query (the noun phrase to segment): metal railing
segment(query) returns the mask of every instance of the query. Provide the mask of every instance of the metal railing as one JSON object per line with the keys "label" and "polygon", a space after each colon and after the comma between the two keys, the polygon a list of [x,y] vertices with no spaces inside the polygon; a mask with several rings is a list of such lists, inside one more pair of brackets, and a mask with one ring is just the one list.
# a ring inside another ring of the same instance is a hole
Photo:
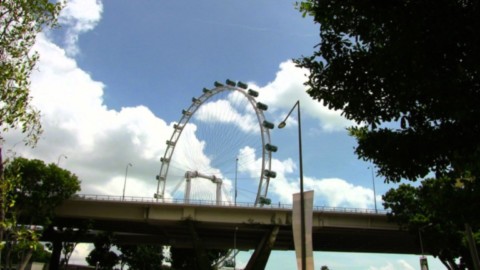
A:
{"label": "metal railing", "polygon": [[[210,200],[192,200],[191,198],[187,204],[183,199],[173,199],[158,200],[152,197],[121,196],[107,195],[77,194],[76,194],[70,199],[77,200],[84,200],[107,201],[114,201],[119,202],[123,201],[130,202],[147,203],[170,204],[206,205],[210,206],[237,207],[265,208],[274,209],[292,209],[292,205],[288,204],[274,203],[269,205],[255,206],[253,202],[236,202],[236,204],[232,202],[222,201],[219,205],[216,201]],[[313,206],[313,212],[327,212],[350,213],[380,214],[385,215],[389,211],[361,208],[341,207],[321,206]]]}

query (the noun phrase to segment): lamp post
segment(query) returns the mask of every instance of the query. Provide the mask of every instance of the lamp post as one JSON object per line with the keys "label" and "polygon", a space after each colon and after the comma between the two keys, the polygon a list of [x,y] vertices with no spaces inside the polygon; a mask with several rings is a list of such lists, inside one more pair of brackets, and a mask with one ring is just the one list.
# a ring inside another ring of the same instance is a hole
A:
{"label": "lamp post", "polygon": [[123,201],[125,197],[126,182],[127,180],[128,168],[132,166],[131,162],[130,164],[129,162],[126,166],[125,175],[124,185],[123,189],[122,200]]}
{"label": "lamp post", "polygon": [[422,238],[421,233],[422,230],[433,225],[434,224],[430,223],[428,224],[423,226],[418,229],[421,252],[421,256],[420,261],[421,270],[428,270],[428,262],[425,256],[424,255],[424,251]]}
{"label": "lamp post", "polygon": [[63,157],[66,159],[67,159],[67,156],[63,154],[59,155],[59,156],[57,160],[57,166],[59,166],[60,159]]}
{"label": "lamp post", "polygon": [[301,124],[300,103],[299,99],[297,101],[289,112],[285,118],[278,126],[279,129],[286,127],[286,121],[296,107],[297,109],[298,132],[299,152],[299,163],[300,169],[299,167],[300,181],[300,208],[301,222],[300,220],[301,228],[301,254],[302,270],[306,270],[306,245],[305,210],[304,198],[303,179],[303,168],[302,147]]}
{"label": "lamp post", "polygon": [[375,181],[373,167],[372,165],[371,169],[372,181],[373,184],[374,204],[375,213],[378,213],[376,199],[376,194]]}
{"label": "lamp post", "polygon": [[238,164],[238,157],[236,158],[235,175],[235,185],[234,190],[235,188],[234,193],[234,204],[236,207],[237,203],[237,180]]}
{"label": "lamp post", "polygon": [[236,269],[236,248],[237,250],[236,245],[237,245],[236,243],[237,235],[238,227],[235,227],[234,236],[234,249],[233,266],[234,270]]}

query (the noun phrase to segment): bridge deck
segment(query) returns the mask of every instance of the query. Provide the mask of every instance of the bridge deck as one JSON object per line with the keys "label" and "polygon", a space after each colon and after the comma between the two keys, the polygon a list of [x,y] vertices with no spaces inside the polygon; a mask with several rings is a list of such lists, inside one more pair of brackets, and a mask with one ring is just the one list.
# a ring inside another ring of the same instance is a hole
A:
{"label": "bridge deck", "polygon": [[[192,247],[191,235],[184,220],[192,220],[200,237],[208,248],[233,248],[234,238],[236,228],[236,242],[237,248],[245,250],[254,249],[260,240],[275,225],[281,226],[273,249],[279,250],[294,250],[291,221],[291,209],[286,208],[201,205],[194,204],[162,203],[143,201],[120,201],[78,198],[69,200],[56,209],[57,219],[54,223],[59,226],[78,226],[79,222],[90,220],[92,229],[99,230],[114,231],[116,240],[125,243],[155,243],[180,247]],[[313,247],[315,251],[373,252],[377,253],[418,253],[419,249],[414,237],[399,229],[397,225],[388,221],[385,213],[378,214],[367,211],[363,212],[348,212],[345,208],[344,211],[313,211]],[[85,237],[80,241],[92,241],[91,235]],[[46,235],[46,238],[53,237],[53,235]]]}

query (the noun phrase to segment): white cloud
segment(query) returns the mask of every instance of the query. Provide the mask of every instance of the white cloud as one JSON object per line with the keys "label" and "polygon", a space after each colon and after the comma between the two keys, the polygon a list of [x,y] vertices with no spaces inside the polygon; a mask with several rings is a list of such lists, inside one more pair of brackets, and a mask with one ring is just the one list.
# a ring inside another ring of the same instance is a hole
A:
{"label": "white cloud", "polygon": [[[94,28],[100,20],[103,7],[99,0],[70,0],[60,19],[66,30],[66,47],[62,48],[56,45],[44,35],[39,35],[35,48],[41,56],[37,71],[32,75],[32,89],[33,103],[42,111],[42,123],[45,131],[35,149],[25,148],[22,142],[23,135],[13,131],[5,136],[6,141],[2,149],[30,158],[38,158],[48,162],[54,162],[78,175],[82,182],[82,193],[102,194],[118,196],[122,194],[124,181],[127,175],[126,196],[150,197],[156,190],[155,176],[160,166],[159,158],[165,153],[165,141],[169,139],[173,131],[173,123],[167,123],[153,114],[148,108],[141,106],[124,108],[118,111],[109,109],[103,100],[105,86],[102,82],[96,81],[85,71],[79,68],[75,60],[71,57],[79,52],[77,45],[79,35]],[[338,112],[329,111],[308,96],[303,85],[305,71],[296,68],[291,61],[282,63],[275,79],[265,87],[259,87],[261,92],[259,100],[269,105],[269,111],[286,113],[299,98],[306,116],[319,120],[319,128],[328,131],[340,130],[352,124],[339,116]],[[306,189],[314,189],[317,201],[324,202],[330,206],[367,207],[371,204],[373,195],[371,190],[350,184],[341,179],[319,179],[305,177]],[[289,177],[297,167],[292,159],[288,158],[284,160],[272,159],[272,166],[278,174],[271,182],[269,193],[279,198],[281,203],[291,203],[291,194],[298,191],[298,180]],[[183,146],[177,146],[176,150],[186,161],[191,154],[197,157],[196,162],[200,159],[204,167],[209,167],[210,158],[202,153],[205,141],[195,140],[196,127],[190,124],[181,136],[190,136],[190,144]],[[238,150],[247,154],[238,169],[252,175],[260,169],[259,153],[248,147],[243,147]],[[85,264],[85,259],[92,245],[78,244],[71,259],[70,264]],[[395,269],[408,270],[413,269],[406,261],[400,260],[395,264],[390,263],[383,267],[370,269]],[[232,190],[232,179],[224,179],[227,193]],[[126,176],[126,166],[129,162],[133,164]],[[250,121],[240,117],[238,121]]]}
{"label": "white cloud", "polygon": [[407,262],[408,261],[402,260],[398,260],[397,263],[399,265],[399,269],[404,270],[413,270],[416,269]]}
{"label": "white cloud", "polygon": [[100,20],[103,10],[103,6],[101,0],[69,0],[59,16],[59,21],[67,30],[64,41],[66,46],[66,51],[68,55],[75,55],[79,53],[79,49],[77,45],[79,35],[90,30],[94,29]]}
{"label": "white cloud", "polygon": [[[304,176],[304,190],[314,190],[314,205],[323,205],[331,207],[343,207],[365,209],[372,208],[373,204],[373,190],[371,189],[349,183],[343,179],[335,178],[320,179]],[[290,158],[284,160],[272,159],[272,167],[278,175],[270,180],[269,193],[269,197],[276,196],[279,202],[286,204],[292,204],[292,194],[299,191],[299,182],[298,178],[291,178],[291,174],[297,169],[297,164]],[[238,171],[248,171],[252,176],[261,168],[261,161],[252,148],[247,148],[241,151],[247,153],[242,156],[251,158],[248,167],[240,167]],[[381,200],[381,196],[377,196],[377,201]]]}
{"label": "white cloud", "polygon": [[269,105],[269,111],[279,115],[278,119],[273,119],[278,123],[285,117],[288,110],[292,108],[296,101],[300,100],[302,115],[304,118],[306,116],[317,120],[321,130],[330,132],[337,131],[344,131],[346,127],[354,125],[354,122],[348,120],[341,116],[341,111],[334,111],[329,109],[321,103],[311,98],[306,92],[307,87],[303,84],[307,80],[308,70],[296,67],[294,63],[290,60],[280,64],[278,71],[274,80],[263,87],[252,84],[252,87],[256,89],[260,92],[259,100]]}
{"label": "white cloud", "polygon": [[[32,75],[32,88],[33,104],[42,111],[42,123],[45,131],[35,150],[26,149],[17,144],[13,150],[25,156],[56,162],[61,155],[67,155],[67,159],[61,160],[61,164],[78,175],[83,180],[82,193],[122,195],[126,164],[133,163],[133,167],[129,169],[127,196],[149,196],[156,192],[156,182],[154,176],[160,167],[159,158],[165,153],[166,143],[173,131],[173,123],[169,124],[154,115],[148,108],[141,106],[124,108],[120,111],[110,110],[103,102],[104,83],[93,80],[90,75],[78,67],[75,61],[66,54],[64,50],[51,42],[43,35],[39,35],[35,49],[40,52],[41,58],[37,71]],[[316,200],[335,207],[340,206],[366,208],[372,204],[373,192],[369,189],[352,185],[341,179],[316,179],[305,177],[306,188],[315,190]],[[220,177],[225,181],[225,190],[227,194],[232,191],[232,177],[229,179],[211,165],[212,158],[204,154],[205,142],[196,138],[197,127],[189,123],[184,129],[182,135],[184,139],[175,148],[177,158],[183,162],[183,166],[172,166],[169,176],[178,175],[178,181],[169,181],[171,187],[183,178],[185,171],[176,171],[176,168],[189,168]],[[281,160],[272,159],[272,167],[277,173],[277,177],[271,181],[269,191],[270,197],[277,196],[281,203],[291,203],[291,193],[298,191],[298,180],[286,178],[297,167],[291,159]],[[252,178],[259,173],[261,166],[260,154],[253,148],[244,145],[237,154],[243,158],[238,171],[247,172]],[[11,147],[19,140],[14,132],[6,137]],[[196,192],[211,197],[215,186],[211,185],[208,190],[200,189]],[[281,73],[290,68],[288,63],[283,63]]]}
{"label": "white cloud", "polygon": [[87,263],[85,259],[89,254],[93,247],[93,245],[85,243],[80,243],[78,244],[77,244],[69,261],[70,266],[71,265],[86,265]]}
{"label": "white cloud", "polygon": [[253,109],[250,110],[250,112],[243,113],[238,110],[231,101],[222,99],[210,102],[207,102],[200,107],[195,114],[195,118],[202,122],[207,123],[211,123],[215,122],[220,123],[235,125],[242,131],[248,133],[250,132],[259,133],[258,123],[255,115]]}
{"label": "white cloud", "polygon": [[344,207],[360,208],[365,209],[373,204],[373,190],[360,186],[356,186],[341,179],[335,178],[322,179],[320,180],[307,177],[305,180],[305,186],[314,190],[316,197],[325,198],[328,202],[328,206],[337,207],[341,206]]}
{"label": "white cloud", "polygon": [[291,158],[282,161],[275,159],[272,160],[272,167],[277,173],[277,177],[270,180],[269,194],[276,194],[279,198],[279,202],[288,204],[292,204],[292,193],[298,192],[299,189],[297,184],[298,182],[295,178],[294,182],[289,182],[285,174],[292,173],[296,166]]}
{"label": "white cloud", "polygon": [[19,142],[22,135],[12,132],[6,136],[7,144],[5,148],[27,157],[38,158],[46,161],[57,162],[59,155],[65,155],[69,158],[60,161],[62,165],[76,174],[82,179],[82,189],[83,193],[122,194],[123,184],[119,179],[124,179],[125,165],[130,162],[134,164],[129,173],[133,187],[137,185],[138,189],[128,189],[130,196],[141,196],[152,195],[156,188],[155,174],[159,165],[159,157],[163,154],[168,134],[172,133],[172,128],[145,107],[141,106],[125,108],[119,111],[111,110],[103,103],[103,83],[93,80],[89,74],[79,68],[74,60],[68,57],[64,50],[54,44],[43,35],[39,35],[35,47],[41,56],[37,71],[33,73],[31,88],[32,102],[41,112],[44,132],[35,149],[24,148]]}
{"label": "white cloud", "polygon": [[384,265],[379,267],[373,266],[372,266],[368,269],[373,270],[412,270],[416,269],[412,266],[406,261],[402,259],[398,260],[397,260],[395,264],[391,262],[388,262]]}
{"label": "white cloud", "polygon": [[370,270],[395,270],[395,269],[392,263],[390,262],[389,261],[386,265],[379,267],[370,267]]}
{"label": "white cloud", "polygon": [[[313,190],[314,192],[314,205],[320,206],[341,207],[364,209],[372,208],[373,204],[373,190],[360,186],[353,185],[342,179],[335,178],[321,179],[317,179],[306,176],[304,176],[304,191]],[[275,168],[278,174],[276,178],[271,181],[270,194],[275,193],[279,198],[282,203],[292,203],[292,194],[299,191],[299,179],[287,179],[286,174],[291,173],[296,166],[290,158],[282,162],[278,160],[274,160]]]}
{"label": "white cloud", "polygon": [[[77,174],[82,181],[82,193],[121,195],[125,178],[125,166],[129,163],[133,164],[128,173],[126,196],[151,196],[156,190],[155,174],[159,171],[160,164],[159,160],[164,154],[166,147],[165,143],[173,132],[173,123],[167,123],[153,114],[148,108],[141,106],[124,108],[118,111],[110,109],[104,104],[103,97],[105,85],[101,82],[93,80],[87,72],[78,67],[76,61],[70,56],[76,47],[79,34],[93,29],[100,19],[103,7],[100,1],[85,1],[71,0],[63,12],[60,20],[66,29],[66,34],[71,40],[64,49],[56,45],[43,34],[39,34],[35,48],[41,56],[37,71],[32,75],[32,89],[33,103],[42,111],[42,123],[45,131],[35,149],[24,148],[21,144],[21,135],[14,132],[6,135],[7,143],[5,149],[9,148],[18,154],[32,158],[39,158],[48,162],[57,162],[62,154],[69,158],[60,160],[60,165]],[[269,111],[277,112],[282,111],[287,112],[297,98],[302,101],[302,108],[308,116],[318,119],[324,130],[336,130],[350,124],[334,112],[329,111],[308,96],[303,85],[305,71],[295,67],[291,60],[281,64],[275,79],[264,87],[259,87],[261,92],[259,100],[269,105]],[[316,179],[305,177],[306,186],[315,190],[318,198],[326,198],[330,206],[368,207],[373,198],[370,189],[354,186],[341,179]],[[193,170],[200,168],[202,172],[220,177],[224,180],[226,193],[231,193],[233,176],[222,175],[211,163],[214,157],[203,152],[206,142],[197,138],[197,126],[188,124],[181,135],[190,142],[177,144],[175,151],[185,167]],[[277,177],[271,181],[269,191],[270,196],[277,196],[282,203],[290,203],[292,193],[298,190],[298,180],[286,178],[292,173],[296,166],[291,159],[279,160],[274,159],[271,166],[277,173]],[[238,171],[248,174],[250,178],[258,175],[261,167],[260,150],[248,144],[238,147],[233,157],[243,154]],[[229,102],[222,112],[232,111],[234,122],[239,126],[251,128],[254,121],[243,112],[238,113],[242,106],[251,105],[247,102],[237,103],[240,99],[233,95],[228,95]],[[184,178],[185,170],[177,171],[179,167],[171,166],[169,176],[177,175],[179,180]],[[249,181],[250,191],[255,192],[258,180]],[[169,181],[170,185],[175,185],[179,181]],[[213,184],[209,190],[214,190]]]}

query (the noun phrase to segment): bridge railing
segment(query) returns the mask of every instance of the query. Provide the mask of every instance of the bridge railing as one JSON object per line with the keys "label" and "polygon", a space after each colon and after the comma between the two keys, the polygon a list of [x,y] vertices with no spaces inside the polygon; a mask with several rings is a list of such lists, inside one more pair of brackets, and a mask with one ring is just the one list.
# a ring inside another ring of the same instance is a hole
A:
{"label": "bridge railing", "polygon": [[[168,199],[162,200],[149,197],[122,196],[102,195],[81,194],[76,194],[71,199],[106,201],[115,201],[119,202],[121,201],[145,203],[179,204],[188,204],[182,199]],[[256,207],[278,209],[292,209],[292,204],[288,204],[274,203],[269,205],[255,206],[254,203],[248,202],[240,202],[232,203],[234,202],[222,201],[218,205],[216,201],[208,200],[194,200],[190,199],[188,205],[201,205],[237,207]],[[389,211],[361,208],[341,207],[321,206],[313,206],[313,212],[332,212],[351,213],[380,214],[384,215]]]}

